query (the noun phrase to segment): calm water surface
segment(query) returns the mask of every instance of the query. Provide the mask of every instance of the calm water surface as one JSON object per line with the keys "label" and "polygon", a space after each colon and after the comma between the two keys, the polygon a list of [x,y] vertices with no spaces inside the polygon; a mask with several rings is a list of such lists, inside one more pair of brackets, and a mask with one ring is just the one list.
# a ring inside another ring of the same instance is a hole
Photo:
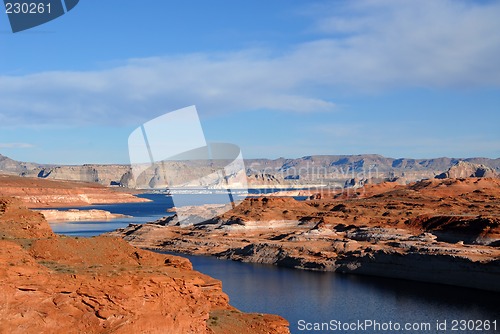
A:
{"label": "calm water surface", "polygon": [[112,213],[122,214],[131,216],[134,218],[121,218],[108,221],[81,221],[60,223],[62,222],[50,223],[50,224],[55,233],[76,236],[94,236],[120,228],[126,227],[129,223],[143,223],[150,222],[171,214],[165,211],[173,206],[172,197],[158,194],[142,194],[137,197],[146,198],[153,201],[149,202],[120,204],[110,204],[86,206],[59,208],[59,210],[79,209],[84,210],[96,209],[108,211]]}
{"label": "calm water surface", "polygon": [[[309,331],[301,329],[307,324],[339,321],[343,323],[369,320],[376,321],[381,325],[389,323],[430,323],[431,330],[402,331],[406,333],[496,333],[493,330],[487,331],[463,330],[451,331],[452,320],[497,320],[497,333],[500,333],[500,294],[492,293],[469,289],[399,280],[294,270],[267,265],[249,264],[217,259],[210,257],[181,255],[190,258],[195,269],[223,281],[223,289],[229,296],[232,305],[245,312],[253,312],[278,314],[289,320],[292,333],[388,333],[388,330],[375,331],[371,328],[364,328],[364,331],[325,330],[321,331]],[[140,195],[154,200],[153,202],[128,204],[100,205],[89,207],[78,207],[78,209],[96,208],[134,216],[130,219],[120,219],[109,222],[75,222],[50,224],[56,233],[83,236],[97,235],[133,223],[142,223],[160,218],[166,215],[166,209],[172,206],[172,200],[169,196],[154,194]],[[436,321],[440,321],[441,325],[446,320],[447,331],[436,329]],[[303,326],[299,326],[301,319]]]}
{"label": "calm water surface", "polygon": [[[399,280],[296,270],[268,265],[250,264],[217,259],[210,257],[181,255],[190,259],[195,269],[208,275],[223,281],[223,290],[229,295],[231,304],[243,311],[278,314],[289,320],[292,333],[304,333],[309,332],[298,328],[299,319],[310,323],[337,320],[343,322],[353,322],[366,319],[381,322],[398,322],[402,324],[417,322],[431,323],[432,331],[404,331],[408,333],[475,333],[479,331],[436,331],[436,320],[442,321],[446,320],[449,328],[453,319],[487,319],[500,321],[500,295],[476,290]],[[311,333],[360,333],[361,331],[308,331]],[[385,333],[389,331],[376,331],[365,329],[364,333]]]}

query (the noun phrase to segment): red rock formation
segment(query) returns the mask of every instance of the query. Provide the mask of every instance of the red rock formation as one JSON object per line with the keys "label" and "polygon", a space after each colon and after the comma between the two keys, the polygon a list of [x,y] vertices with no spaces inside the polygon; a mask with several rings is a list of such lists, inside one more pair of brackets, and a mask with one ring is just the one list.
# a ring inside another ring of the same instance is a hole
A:
{"label": "red rock formation", "polygon": [[320,199],[299,202],[291,198],[249,198],[235,208],[204,224],[183,227],[177,226],[172,218],[145,225],[134,225],[112,234],[121,236],[136,246],[197,254],[211,255],[241,261],[267,263],[302,269],[334,271],[393,277],[449,284],[500,291],[500,217],[500,180],[486,178],[426,180],[405,186],[391,183],[372,185],[348,193],[323,192]]}
{"label": "red rock formation", "polygon": [[20,199],[30,207],[51,207],[74,206],[94,204],[114,203],[145,202],[149,200],[136,197],[129,193],[117,189],[107,188],[98,184],[90,183],[67,181],[57,181],[34,178],[27,178],[8,175],[0,175],[0,196],[12,196]]}
{"label": "red rock formation", "polygon": [[221,290],[221,282],[193,270],[188,260],[175,256],[158,254],[134,248],[120,239],[107,237],[81,238],[58,237],[54,235],[40,214],[31,212],[22,206],[18,200],[0,198],[0,333],[217,333],[289,333],[286,321],[278,316],[245,314],[228,305],[228,298]]}

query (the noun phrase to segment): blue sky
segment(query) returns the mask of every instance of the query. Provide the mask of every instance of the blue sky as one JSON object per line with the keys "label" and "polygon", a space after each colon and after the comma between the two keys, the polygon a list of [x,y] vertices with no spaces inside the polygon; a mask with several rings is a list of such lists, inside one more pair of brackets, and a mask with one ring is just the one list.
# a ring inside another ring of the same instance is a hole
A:
{"label": "blue sky", "polygon": [[42,26],[12,35],[5,14],[0,13],[0,153],[19,160],[47,163],[128,163],[127,138],[141,124],[166,112],[192,105],[197,106],[208,141],[239,144],[246,158],[297,157],[316,154],[351,154],[376,153],[392,157],[430,158],[443,156],[462,157],[482,156],[500,158],[500,20],[500,3],[496,1],[434,0],[410,1],[395,0],[319,1],[309,0],[243,1],[85,0],[67,14]]}

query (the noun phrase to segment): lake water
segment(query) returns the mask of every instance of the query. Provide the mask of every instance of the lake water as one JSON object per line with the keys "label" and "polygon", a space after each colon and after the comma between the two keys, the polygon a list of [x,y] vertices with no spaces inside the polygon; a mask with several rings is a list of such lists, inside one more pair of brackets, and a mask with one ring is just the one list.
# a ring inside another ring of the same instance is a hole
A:
{"label": "lake water", "polygon": [[[79,221],[63,223],[59,222],[49,223],[55,233],[73,236],[84,236],[88,237],[98,235],[125,227],[132,223],[144,223],[154,221],[163,217],[174,214],[166,211],[168,209],[173,207],[173,201],[171,196],[167,196],[163,194],[142,194],[137,197],[146,198],[153,201],[149,202],[120,204],[107,204],[87,206],[79,206],[60,208],[58,210],[67,210],[74,209],[87,210],[94,209],[105,210],[114,213],[131,216],[134,218],[121,218],[112,220],[88,221]],[[194,205],[226,203],[227,195],[223,194],[216,195],[212,194],[208,195],[204,194],[176,194],[175,196],[181,201],[188,201]],[[275,191],[288,190],[290,189],[264,189],[254,190],[250,189],[248,194],[269,193]],[[301,200],[305,200],[306,196],[299,196],[295,199]]]}
{"label": "lake water", "polygon": [[[381,323],[398,322],[402,326],[406,323],[427,323],[431,323],[431,330],[404,331],[408,333],[475,333],[479,331],[451,331],[452,320],[496,320],[500,326],[500,295],[477,290],[399,280],[321,272],[310,272],[267,265],[251,264],[217,259],[212,257],[180,255],[190,259],[195,269],[222,281],[224,290],[229,296],[232,305],[245,312],[253,312],[279,314],[289,321],[292,333],[388,333],[388,330],[376,331],[371,328],[364,328],[364,331],[312,331],[300,330],[299,321],[302,320],[308,323],[338,321],[345,323],[369,320]],[[448,331],[436,331],[436,321],[443,323],[446,319]]]}
{"label": "lake water", "polygon": [[171,214],[165,211],[173,206],[172,197],[159,194],[142,194],[137,196],[153,200],[150,202],[119,204],[109,204],[60,208],[59,210],[79,209],[84,210],[96,209],[108,211],[112,213],[122,214],[134,217],[132,218],[121,218],[108,221],[82,221],[62,223],[61,222],[49,223],[55,233],[76,236],[93,236],[125,227],[131,223],[143,223],[150,222]]}
{"label": "lake water", "polygon": [[[223,281],[223,289],[229,296],[232,305],[245,312],[253,312],[278,314],[289,320],[292,333],[389,333],[390,329],[399,326],[403,329],[407,324],[419,330],[405,330],[404,333],[500,333],[500,294],[455,287],[399,280],[330,273],[310,272],[264,265],[242,263],[202,256],[183,256],[190,258],[195,269]],[[163,195],[143,195],[155,201],[147,203],[108,205],[100,205],[91,207],[134,216],[134,219],[122,219],[111,222],[59,223],[51,225],[56,233],[84,236],[96,235],[135,222],[145,222],[165,216],[167,208],[172,206],[171,198]],[[486,324],[485,320],[496,321],[497,332],[493,330],[493,322],[489,331],[461,330],[462,326],[473,328],[484,328]],[[323,330],[306,330],[314,327],[316,322],[320,327],[323,322]],[[350,326],[351,330],[342,330],[343,326]],[[457,322],[462,320],[470,321],[465,323]],[[437,330],[438,324],[444,330]],[[451,330],[454,325],[457,331]]]}

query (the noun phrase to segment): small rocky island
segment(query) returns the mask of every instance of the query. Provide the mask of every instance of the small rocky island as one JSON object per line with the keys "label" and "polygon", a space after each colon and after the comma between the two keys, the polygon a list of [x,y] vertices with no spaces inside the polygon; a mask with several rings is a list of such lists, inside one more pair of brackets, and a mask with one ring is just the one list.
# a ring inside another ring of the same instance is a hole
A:
{"label": "small rocky island", "polygon": [[104,210],[99,210],[95,209],[87,210],[72,209],[66,210],[44,209],[42,210],[35,210],[43,215],[45,219],[49,222],[79,221],[92,220],[110,220],[120,218],[131,218],[131,216],[121,214],[117,214]]}

